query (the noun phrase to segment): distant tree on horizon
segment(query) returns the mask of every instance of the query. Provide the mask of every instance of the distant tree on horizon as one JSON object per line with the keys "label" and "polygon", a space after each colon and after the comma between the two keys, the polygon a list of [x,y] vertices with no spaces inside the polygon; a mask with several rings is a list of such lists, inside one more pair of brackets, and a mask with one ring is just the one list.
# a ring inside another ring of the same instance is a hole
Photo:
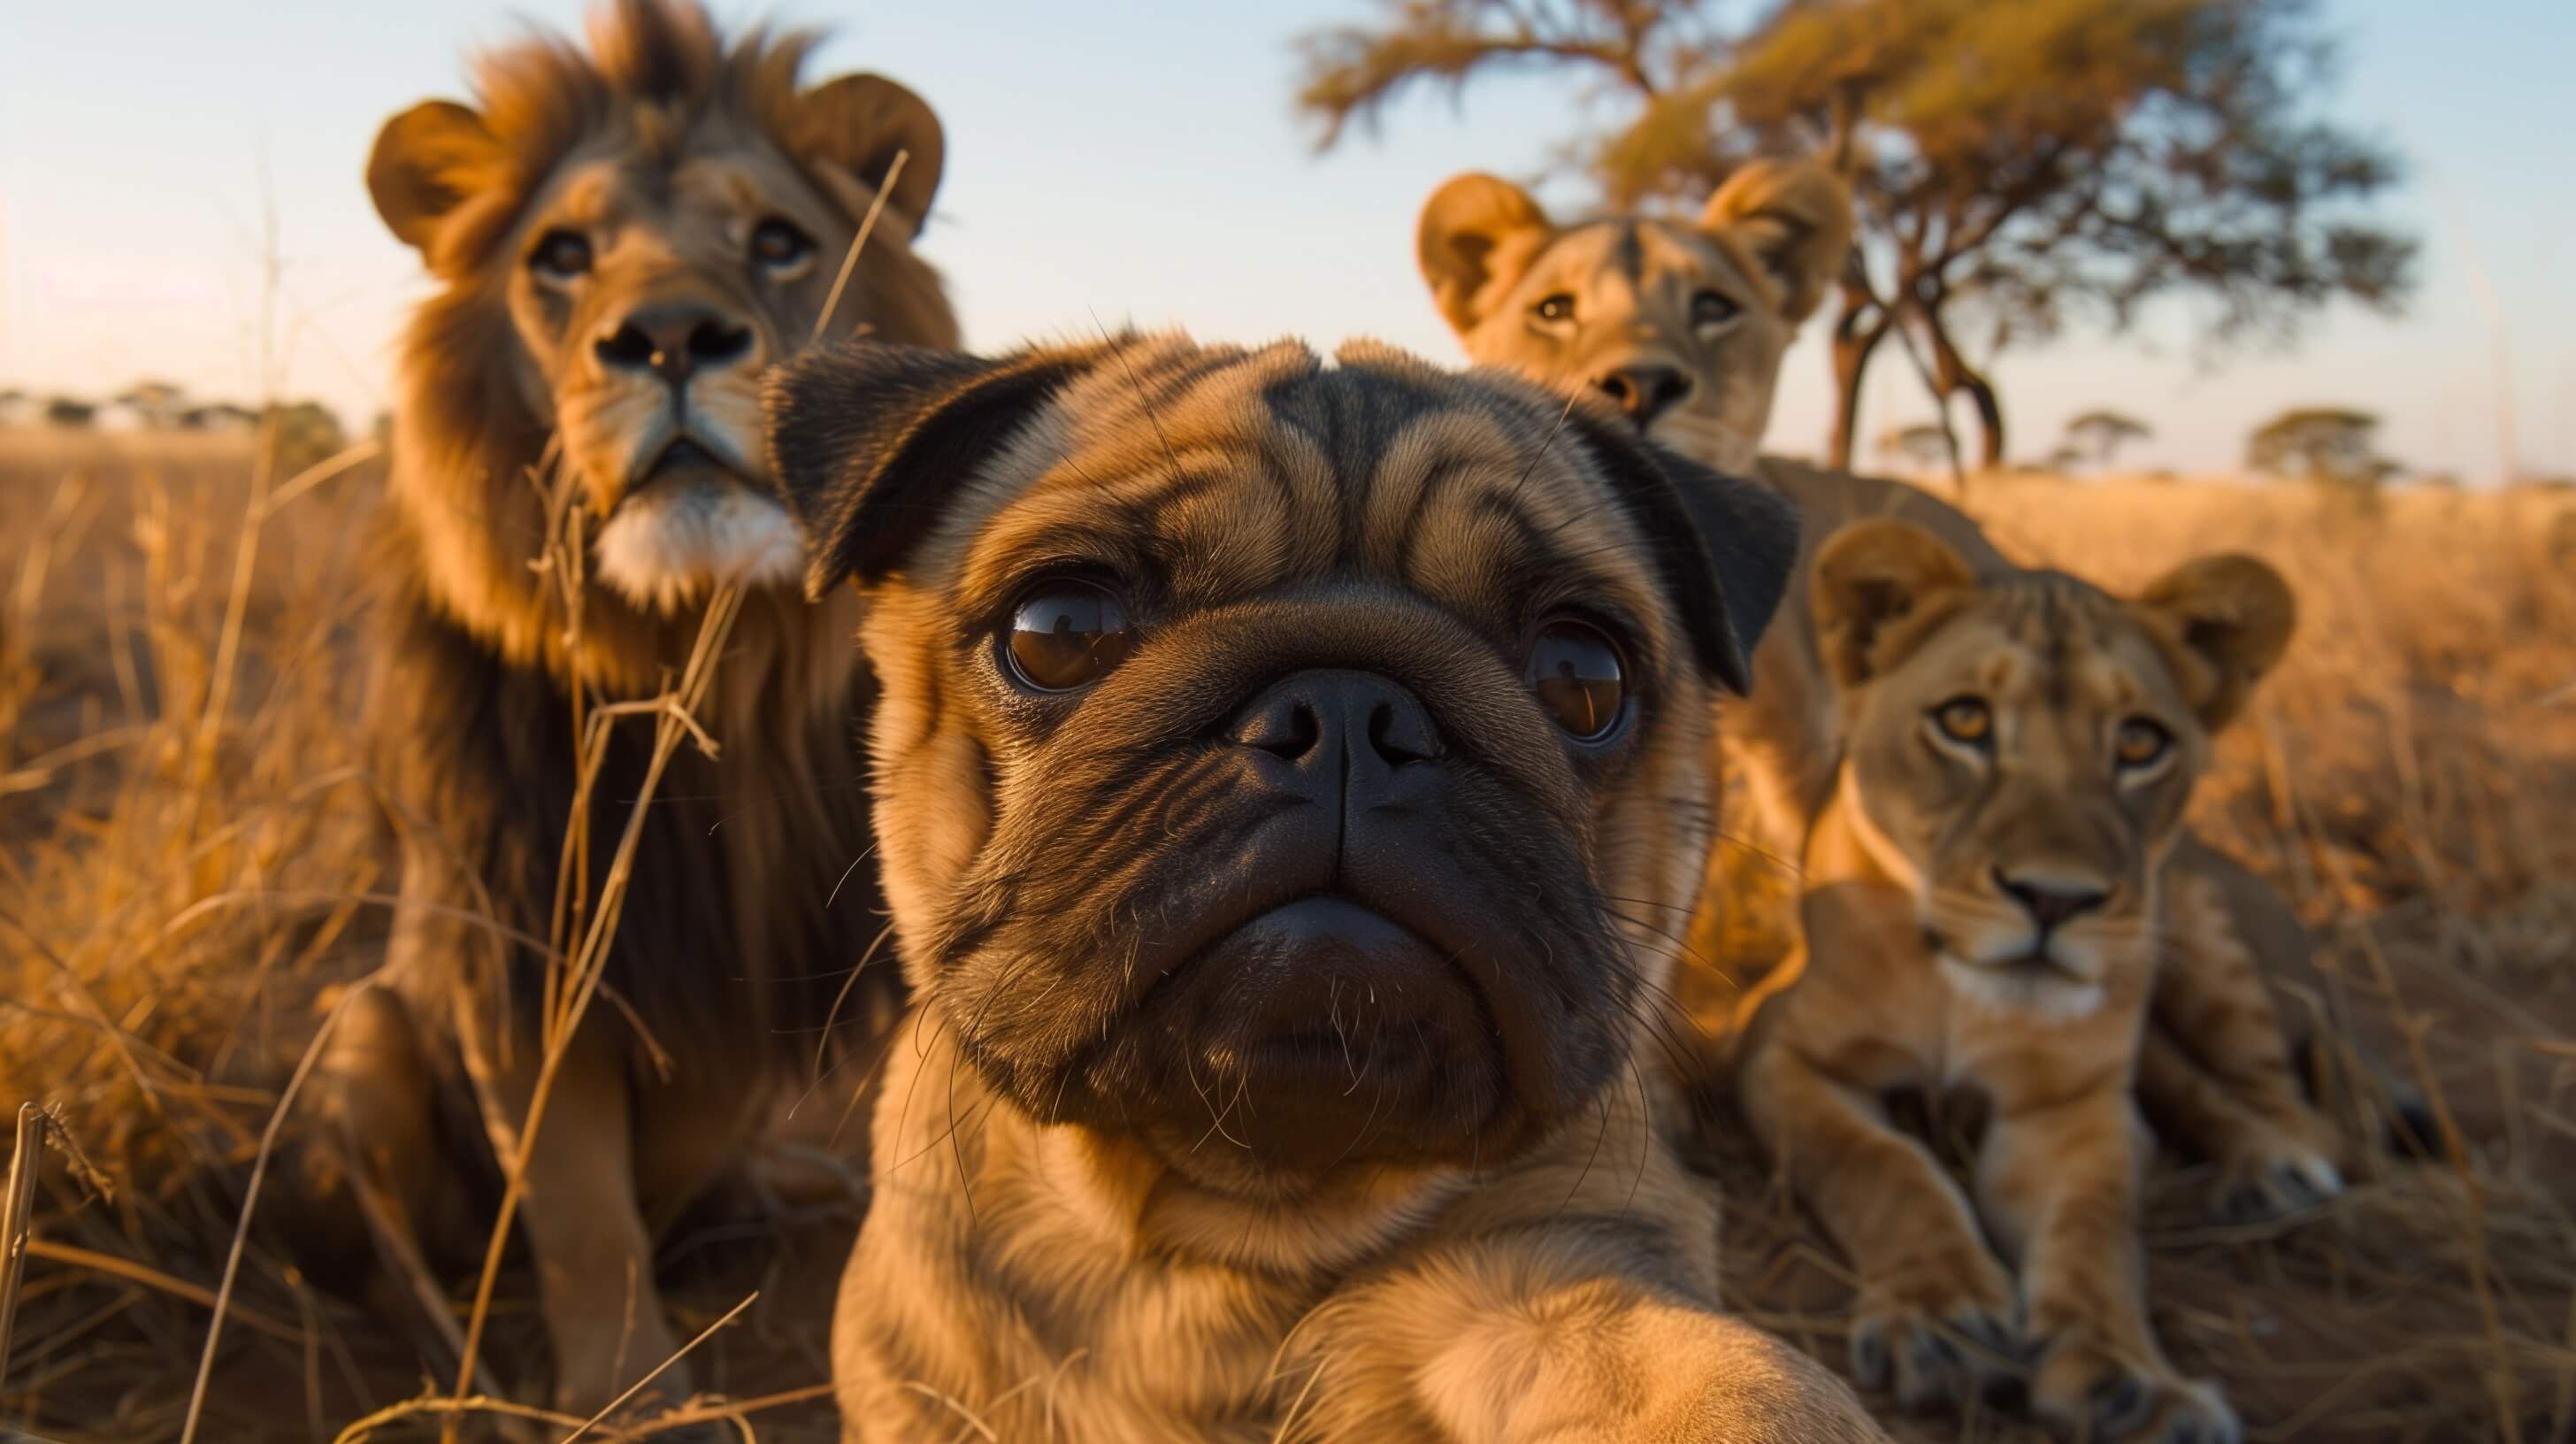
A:
{"label": "distant tree on horizon", "polygon": [[2285,409],[2248,436],[2246,459],[2249,469],[2282,478],[2314,481],[2350,491],[2374,493],[2401,468],[2376,452],[2376,435],[2381,419],[2374,413],[2345,407],[2309,406]]}
{"label": "distant tree on horizon", "polygon": [[2060,451],[2071,449],[2107,469],[2113,462],[2119,449],[2128,443],[2150,439],[2154,434],[2152,426],[2140,419],[2108,408],[2098,408],[2077,415],[2066,424],[2067,445]]}
{"label": "distant tree on horizon", "polygon": [[67,395],[57,395],[47,398],[43,413],[47,424],[60,428],[73,429],[86,428],[95,424],[98,408],[95,403]]}
{"label": "distant tree on horizon", "polygon": [[113,404],[132,414],[140,424],[150,429],[168,429],[179,425],[187,406],[184,390],[176,383],[162,380],[146,379],[135,383],[113,399]]}
{"label": "distant tree on horizon", "polygon": [[1951,436],[1935,422],[1894,426],[1881,433],[1876,443],[1876,450],[1882,455],[1903,461],[1917,471],[1931,471],[1944,466],[1950,461]]}
{"label": "distant tree on horizon", "polygon": [[2374,142],[2317,118],[2317,103],[2335,81],[2334,42],[2312,0],[1774,0],[1739,27],[1715,0],[1377,0],[1366,19],[1304,34],[1297,104],[1329,151],[1356,127],[1373,132],[1399,97],[1429,87],[1460,98],[1479,76],[1541,67],[1573,74],[1590,88],[1557,164],[1588,177],[1611,207],[1698,201],[1753,155],[1819,152],[1854,180],[1861,224],[1831,329],[1837,396],[1829,462],[1850,466],[1866,369],[1891,333],[1917,358],[1937,399],[1967,398],[1979,417],[1983,464],[2000,465],[2007,444],[2003,406],[1984,368],[1997,351],[2050,340],[2079,317],[2124,330],[2146,305],[2178,294],[2203,298],[2202,340],[2213,347],[2250,336],[2289,339],[2308,316],[2338,297],[2392,310],[2409,289],[2416,244],[2365,212],[2398,179],[2395,159]]}

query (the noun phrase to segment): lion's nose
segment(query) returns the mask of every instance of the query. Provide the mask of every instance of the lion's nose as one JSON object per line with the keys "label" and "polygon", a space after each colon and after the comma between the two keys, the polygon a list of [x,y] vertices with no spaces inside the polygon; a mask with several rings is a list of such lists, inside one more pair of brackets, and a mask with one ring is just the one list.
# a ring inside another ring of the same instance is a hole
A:
{"label": "lion's nose", "polygon": [[1613,367],[1595,379],[1594,386],[1610,397],[1638,428],[1645,427],[1690,392],[1690,379],[1677,368],[1661,365],[1639,364]]}
{"label": "lion's nose", "polygon": [[1371,673],[1334,669],[1312,669],[1285,677],[1238,712],[1226,731],[1229,739],[1238,745],[1263,751],[1289,764],[1311,800],[1359,810],[1381,802],[1396,770],[1440,755],[1439,730],[1419,698],[1391,679]]}
{"label": "lion's nose", "polygon": [[2102,909],[2109,901],[2109,892],[2099,884],[2058,875],[2008,874],[1999,868],[1994,871],[1994,880],[2000,890],[2023,908],[2044,935],[2081,916]]}
{"label": "lion's nose", "polygon": [[594,342],[594,353],[606,370],[655,373],[675,387],[684,385],[696,374],[735,365],[751,354],[754,338],[750,329],[703,305],[667,305],[645,307],[601,328]]}

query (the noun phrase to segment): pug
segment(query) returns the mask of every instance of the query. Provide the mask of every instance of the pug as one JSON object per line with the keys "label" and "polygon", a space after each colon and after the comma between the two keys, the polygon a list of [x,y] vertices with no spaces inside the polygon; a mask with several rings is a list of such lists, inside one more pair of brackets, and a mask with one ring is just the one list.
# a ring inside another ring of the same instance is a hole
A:
{"label": "pug", "polygon": [[1797,550],[1791,513],[1766,491],[1721,479],[1506,375],[1449,373],[1383,346],[1237,348],[1131,335],[986,359],[880,344],[807,354],[773,380],[766,400],[776,472],[811,543],[810,592],[859,591],[862,647],[882,686],[871,724],[875,825],[912,1012],[893,1045],[873,1134],[874,1200],[840,1290],[831,1353],[851,1441],[1879,1440],[1850,1391],[1802,1354],[1719,1309],[1716,1191],[1683,1171],[1671,1141],[1684,1113],[1660,1065],[1665,984],[1709,840],[1706,763],[1717,692],[1737,689]]}

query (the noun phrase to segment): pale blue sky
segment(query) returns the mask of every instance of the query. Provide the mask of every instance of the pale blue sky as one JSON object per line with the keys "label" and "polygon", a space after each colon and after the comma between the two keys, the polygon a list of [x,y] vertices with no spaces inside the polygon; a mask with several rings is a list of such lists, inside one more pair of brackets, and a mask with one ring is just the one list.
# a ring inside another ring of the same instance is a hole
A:
{"label": "pale blue sky", "polygon": [[[1440,180],[1470,166],[1526,174],[1565,126],[1570,98],[1560,82],[1529,80],[1477,91],[1461,111],[1428,94],[1397,112],[1383,139],[1313,158],[1289,105],[1292,34],[1357,8],[1353,0],[1253,6],[1207,3],[930,5],[790,0],[770,10],[719,0],[726,19],[765,14],[834,29],[815,73],[879,69],[921,90],[949,126],[948,178],[923,248],[949,275],[973,346],[1111,322],[1183,323],[1207,338],[1376,334],[1447,360],[1457,355],[1413,275],[1409,234],[1419,202]],[[461,92],[461,49],[511,37],[518,12],[555,26],[577,23],[581,0],[414,0],[399,9],[321,0],[219,5],[103,0],[84,5],[15,6],[0,31],[0,383],[98,392],[153,373],[216,395],[255,391],[263,192],[273,198],[284,268],[282,346],[289,390],[322,396],[360,424],[381,402],[388,338],[421,289],[411,255],[381,231],[358,178],[376,124],[413,98]],[[2329,13],[2350,34],[2349,67],[2334,111],[2405,153],[2412,180],[2390,209],[2424,238],[2423,288],[2403,320],[2346,311],[2311,329],[2298,352],[2197,365],[2178,311],[2133,338],[2092,337],[2005,358],[1998,370],[2023,454],[2040,453],[2066,415],[2105,402],[2151,417],[2161,432],[2142,460],[2196,470],[2233,465],[2248,426],[2290,402],[2356,403],[2387,415],[2386,449],[2407,462],[2485,479],[2499,466],[2494,336],[2476,277],[2484,273],[2509,336],[2520,461],[2527,471],[2576,472],[2576,109],[2565,70],[2576,49],[2576,5],[2564,0],[2335,0]],[[1785,451],[1816,447],[1827,410],[1823,342],[1814,325],[1792,354],[1772,440]],[[1868,427],[1925,414],[1918,387],[1893,353],[1877,370]]]}

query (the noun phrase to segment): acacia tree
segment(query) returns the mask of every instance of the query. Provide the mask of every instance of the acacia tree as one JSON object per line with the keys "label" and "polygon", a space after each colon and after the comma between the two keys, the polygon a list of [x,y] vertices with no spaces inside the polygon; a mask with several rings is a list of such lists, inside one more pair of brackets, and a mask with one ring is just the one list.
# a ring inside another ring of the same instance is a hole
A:
{"label": "acacia tree", "polygon": [[2006,441],[2001,399],[1970,352],[2048,340],[2079,316],[2125,327],[2143,304],[2184,291],[2205,297],[2204,340],[2218,344],[2253,335],[2286,339],[2305,316],[2337,296],[2393,307],[2407,287],[2414,243],[2366,218],[2365,205],[2396,179],[2387,153],[2308,114],[2334,69],[2312,0],[1773,0],[1747,30],[1729,33],[1708,0],[1382,0],[1374,23],[1326,28],[1303,37],[1299,109],[1320,123],[1319,149],[1380,122],[1393,100],[1425,83],[1461,94],[1480,75],[1517,66],[1554,66],[1585,78],[1594,125],[1570,141],[1561,159],[1589,175],[1614,207],[1703,195],[1752,154],[1821,149],[1853,179],[1861,226],[1832,331],[1838,403],[1830,450],[1835,465],[1849,466],[1864,374],[1892,331],[1918,340],[1927,380],[1942,401],[1964,395],[1979,416],[1983,462],[1998,464]]}
{"label": "acacia tree", "polygon": [[2376,432],[2381,420],[2374,413],[2341,407],[2299,407],[2283,411],[2248,435],[2247,464],[2253,470],[2280,477],[2311,480],[2358,491],[2371,491],[2399,468],[2376,451]]}
{"label": "acacia tree", "polygon": [[2131,442],[2145,440],[2153,435],[2152,428],[2142,420],[2111,409],[2098,408],[2080,414],[2068,421],[2065,428],[2068,447],[2081,456],[2088,456],[2099,465],[2109,467],[2121,447]]}
{"label": "acacia tree", "polygon": [[1914,423],[1890,428],[1878,437],[1876,448],[1880,454],[1902,462],[1919,471],[1926,471],[1942,466],[1950,459],[1950,436],[1937,423]]}

